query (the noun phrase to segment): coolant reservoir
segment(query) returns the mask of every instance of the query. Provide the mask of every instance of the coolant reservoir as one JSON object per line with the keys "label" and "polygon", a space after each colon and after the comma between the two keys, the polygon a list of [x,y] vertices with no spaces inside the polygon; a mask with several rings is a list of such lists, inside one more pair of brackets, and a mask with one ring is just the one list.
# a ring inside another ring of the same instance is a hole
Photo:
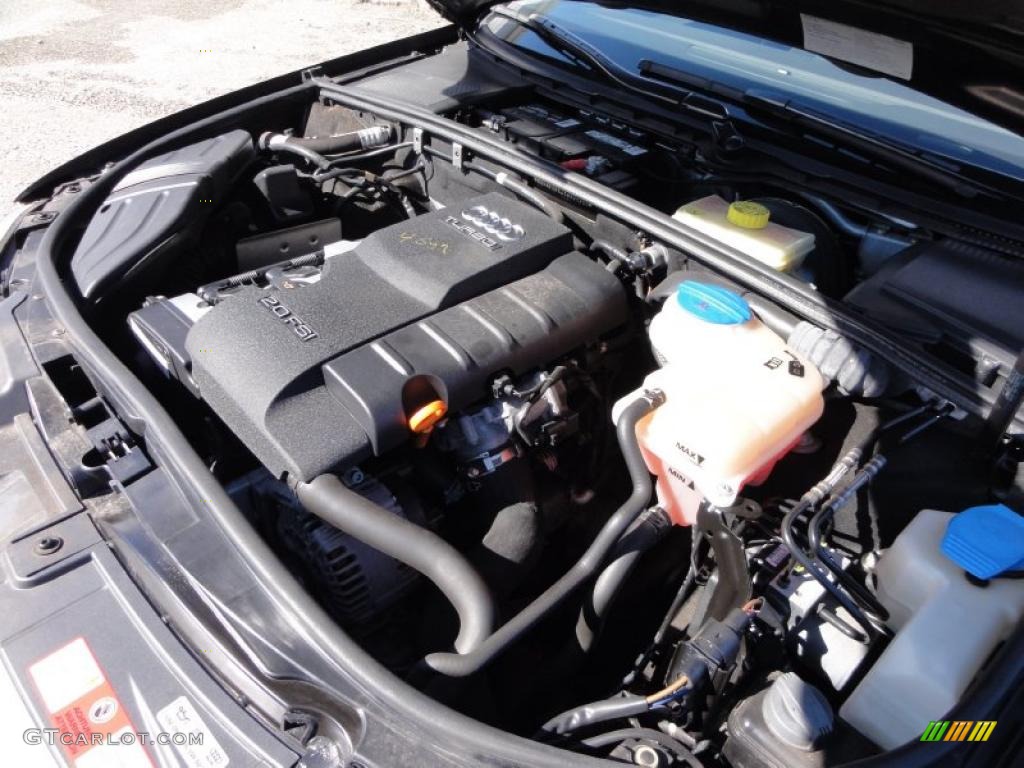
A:
{"label": "coolant reservoir", "polygon": [[943,551],[943,539],[955,514],[927,509],[917,514],[881,558],[875,570],[878,599],[890,614],[889,625],[896,635],[841,708],[840,716],[884,749],[893,749],[908,741],[918,739],[931,721],[942,720],[957,702],[996,646],[1008,637],[1024,613],[1024,581],[996,578],[984,585],[968,580],[963,568]]}
{"label": "coolant reservoir", "polygon": [[[784,341],[757,318],[741,296],[717,286],[687,280],[651,323],[650,336],[655,352],[666,364],[646,377],[641,390],[657,389],[665,393],[665,402],[637,424],[637,435],[650,471],[658,477],[658,500],[678,525],[694,524],[702,498],[719,507],[732,505],[743,486],[762,483],[777,462],[822,414],[824,381],[814,366],[788,348]],[[636,392],[620,400],[612,411],[614,417],[640,393]]]}
{"label": "coolant reservoir", "polygon": [[808,253],[814,249],[815,239],[814,235],[771,222],[769,209],[758,203],[749,201],[738,201],[731,204],[715,194],[687,204],[677,210],[673,218],[690,226],[710,236],[725,245],[736,249],[778,271],[789,272],[797,270]]}

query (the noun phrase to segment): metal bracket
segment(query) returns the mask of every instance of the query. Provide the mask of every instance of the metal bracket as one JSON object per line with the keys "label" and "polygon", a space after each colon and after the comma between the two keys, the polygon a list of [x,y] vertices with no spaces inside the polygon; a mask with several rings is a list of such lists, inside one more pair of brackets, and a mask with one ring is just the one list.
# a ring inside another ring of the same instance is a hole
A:
{"label": "metal bracket", "polygon": [[413,129],[412,136],[413,150],[415,154],[420,155],[423,153],[423,142],[424,134],[423,129],[418,127]]}
{"label": "metal bracket", "polygon": [[123,487],[149,471],[153,467],[148,458],[119,421],[115,418],[111,417],[86,430],[86,435],[101,458],[111,479]]}
{"label": "metal bracket", "polygon": [[693,626],[700,627],[709,616],[720,621],[724,620],[730,611],[741,606],[751,597],[752,587],[742,540],[730,529],[721,510],[704,501],[701,505],[697,519],[697,531],[709,538],[717,569],[717,579],[713,585],[709,581],[710,593],[699,607],[693,621]]}
{"label": "metal bracket", "polygon": [[311,81],[325,75],[321,66],[315,66],[301,71],[300,75],[303,83]]}
{"label": "metal bracket", "polygon": [[24,215],[19,222],[18,227],[18,231],[25,231],[42,227],[47,226],[54,221],[58,214],[58,211],[40,211]]}
{"label": "metal bracket", "polygon": [[463,170],[463,146],[458,143],[452,143],[452,165],[458,170]]}
{"label": "metal bracket", "polygon": [[286,712],[284,716],[284,730],[293,736],[303,745],[307,745],[318,729],[318,719],[312,714],[293,709]]}

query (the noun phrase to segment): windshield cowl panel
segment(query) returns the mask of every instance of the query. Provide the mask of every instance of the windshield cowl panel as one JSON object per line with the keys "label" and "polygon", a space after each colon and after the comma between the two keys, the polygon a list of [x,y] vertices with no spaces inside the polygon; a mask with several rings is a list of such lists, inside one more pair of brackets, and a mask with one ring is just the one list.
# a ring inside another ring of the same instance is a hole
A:
{"label": "windshield cowl panel", "polygon": [[[842,66],[818,54],[700,22],[638,9],[605,7],[580,0],[519,0],[502,7],[518,15],[546,19],[592,46],[624,70],[640,74],[642,61],[649,60],[687,74],[694,82],[709,81],[771,101],[784,102],[796,110],[812,112],[947,163],[968,165],[1024,182],[1024,138],[958,108],[921,93],[898,81],[859,68]],[[571,58],[555,50],[537,34],[507,18],[492,13],[483,23],[492,34],[517,47],[569,65]]]}

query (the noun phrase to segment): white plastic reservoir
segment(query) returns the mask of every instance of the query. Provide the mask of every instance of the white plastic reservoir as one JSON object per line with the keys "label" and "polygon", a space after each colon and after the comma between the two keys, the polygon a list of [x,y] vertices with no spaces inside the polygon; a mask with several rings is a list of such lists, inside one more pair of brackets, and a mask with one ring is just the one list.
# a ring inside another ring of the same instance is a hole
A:
{"label": "white plastic reservoir", "polygon": [[[666,401],[637,424],[637,436],[649,468],[658,478],[658,499],[677,525],[694,524],[702,498],[718,506],[732,505],[743,486],[762,483],[775,464],[820,416],[823,410],[823,378],[812,364],[792,351],[785,341],[762,323],[741,296],[718,286],[686,280],[654,319],[649,332],[653,348],[666,364],[646,377],[642,389],[662,390]],[[620,399],[613,411],[613,419],[638,393]]]}
{"label": "white plastic reservoir", "polygon": [[686,204],[675,212],[673,218],[710,236],[725,245],[736,249],[778,271],[791,272],[799,268],[807,255],[814,249],[815,239],[813,234],[786,227],[771,221],[770,212],[764,205],[751,201],[738,201],[731,204],[715,194]]}
{"label": "white plastic reservoir", "polygon": [[1024,612],[1024,580],[994,579],[982,587],[969,582],[961,568],[939,550],[952,513],[928,510],[919,512],[880,559],[876,570],[878,599],[890,613],[889,627],[896,632],[893,640],[841,708],[840,716],[885,750],[919,738],[930,721],[943,719],[956,703],[996,646],[1008,636]]}

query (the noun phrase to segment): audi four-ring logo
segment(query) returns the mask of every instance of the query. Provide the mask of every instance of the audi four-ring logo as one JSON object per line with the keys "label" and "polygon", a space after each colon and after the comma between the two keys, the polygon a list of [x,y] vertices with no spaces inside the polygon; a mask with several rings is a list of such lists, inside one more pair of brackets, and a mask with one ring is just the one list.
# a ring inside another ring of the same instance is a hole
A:
{"label": "audi four-ring logo", "polygon": [[475,206],[461,211],[461,218],[449,215],[445,219],[446,223],[466,236],[476,241],[489,250],[493,251],[501,248],[503,243],[515,241],[521,239],[525,234],[524,228],[507,218],[482,206]]}
{"label": "audi four-ring logo", "polygon": [[475,206],[461,212],[462,218],[484,229],[487,233],[495,236],[502,241],[512,241],[521,239],[526,232],[522,226],[512,223],[510,219],[490,210],[483,206]]}

